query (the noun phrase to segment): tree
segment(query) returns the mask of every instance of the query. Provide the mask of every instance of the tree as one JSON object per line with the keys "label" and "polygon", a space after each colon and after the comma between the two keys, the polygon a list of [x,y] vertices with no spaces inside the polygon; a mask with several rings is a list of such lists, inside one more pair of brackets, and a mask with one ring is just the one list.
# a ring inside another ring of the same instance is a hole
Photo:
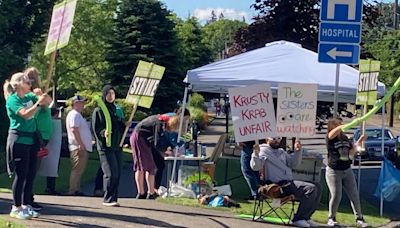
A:
{"label": "tree", "polygon": [[[105,58],[108,47],[108,40],[110,40],[112,35],[113,19],[116,10],[117,0],[95,0],[91,1],[78,1],[74,18],[73,27],[69,43],[67,46],[59,50],[59,56],[57,60],[54,80],[56,80],[61,97],[67,98],[72,95],[77,91],[85,90],[98,91],[101,89],[104,83],[104,75],[108,68],[108,64]],[[28,64],[38,67],[44,77],[47,72],[47,65],[50,55],[44,56],[45,43],[47,39],[47,33],[44,39],[38,40],[32,50],[32,61]]]}
{"label": "tree", "polygon": [[176,35],[174,31],[175,24],[169,19],[170,13],[160,1],[152,0],[123,0],[119,6],[116,17],[114,32],[114,38],[112,39],[107,59],[110,65],[106,78],[110,82],[117,87],[118,94],[121,96],[126,94],[132,79],[133,73],[137,65],[139,60],[149,61],[167,68],[159,86],[151,109],[158,112],[171,111],[183,94],[183,84],[184,74],[179,69],[178,62],[179,54]]}
{"label": "tree", "polygon": [[236,20],[221,19],[212,23],[206,24],[203,28],[203,37],[202,42],[207,45],[207,47],[211,50],[211,54],[214,60],[218,59],[219,53],[223,51],[233,43],[235,34],[241,29],[246,27],[247,25],[246,23]]}
{"label": "tree", "polygon": [[179,41],[179,45],[178,45],[181,58],[180,59],[181,72],[185,72],[188,70],[207,64],[213,60],[210,51],[205,44],[201,42],[202,38],[202,29],[200,24],[196,18],[192,17],[184,21],[180,19],[176,19],[176,25],[175,30]]}
{"label": "tree", "polygon": [[221,20],[219,19],[224,19],[225,17],[223,13],[221,12],[218,19]]}
{"label": "tree", "polygon": [[[267,43],[279,40],[285,40],[300,43],[305,48],[316,51],[318,42],[319,14],[319,8],[320,0],[299,1],[297,0],[255,0],[255,2],[251,7],[258,11],[258,15],[254,19],[255,21],[247,27],[243,28],[236,34],[234,47],[231,56],[240,53],[262,47]],[[372,26],[378,15],[375,5],[365,1],[363,9],[364,15],[363,20],[368,24]]]}
{"label": "tree", "polygon": [[211,14],[210,20],[207,21],[207,24],[213,23],[213,22],[217,21],[217,17],[215,11],[213,10],[212,9]]}

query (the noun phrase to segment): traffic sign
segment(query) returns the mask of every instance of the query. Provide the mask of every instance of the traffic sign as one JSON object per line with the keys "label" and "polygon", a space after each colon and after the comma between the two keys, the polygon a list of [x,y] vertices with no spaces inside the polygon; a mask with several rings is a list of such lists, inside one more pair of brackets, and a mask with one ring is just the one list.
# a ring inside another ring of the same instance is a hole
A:
{"label": "traffic sign", "polygon": [[318,58],[319,62],[354,64],[358,64],[359,60],[360,50],[359,44],[361,41],[361,25],[363,1],[361,0],[322,0],[321,3],[320,19],[321,21],[319,31],[319,51],[318,49],[319,56]]}
{"label": "traffic sign", "polygon": [[357,64],[359,60],[360,48],[361,47],[357,44],[358,45],[335,44],[324,43],[320,43],[319,46],[318,50],[319,54],[318,59],[319,62],[332,63],[336,63]]}

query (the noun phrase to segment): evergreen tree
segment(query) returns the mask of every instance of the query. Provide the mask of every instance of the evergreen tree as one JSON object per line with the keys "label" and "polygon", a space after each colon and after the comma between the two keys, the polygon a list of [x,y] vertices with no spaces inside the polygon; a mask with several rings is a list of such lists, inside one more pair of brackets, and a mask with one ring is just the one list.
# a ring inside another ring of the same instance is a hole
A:
{"label": "evergreen tree", "polygon": [[219,16],[219,19],[224,19],[225,17],[223,13],[221,12]]}
{"label": "evergreen tree", "polygon": [[108,60],[110,66],[109,71],[105,78],[117,88],[118,96],[126,96],[130,84],[135,70],[139,60],[148,61],[166,67],[166,70],[157,91],[152,107],[153,112],[160,112],[171,111],[176,105],[177,100],[181,99],[183,92],[183,85],[184,73],[180,72],[177,60],[179,58],[178,54],[177,39],[174,30],[175,24],[169,19],[170,13],[163,4],[156,0],[122,0],[117,13],[114,31],[114,37],[110,45],[110,49],[106,59]]}
{"label": "evergreen tree", "polygon": [[210,20],[207,21],[207,24],[210,24],[216,21],[217,21],[217,17],[215,12],[213,9],[211,12],[211,16]]}

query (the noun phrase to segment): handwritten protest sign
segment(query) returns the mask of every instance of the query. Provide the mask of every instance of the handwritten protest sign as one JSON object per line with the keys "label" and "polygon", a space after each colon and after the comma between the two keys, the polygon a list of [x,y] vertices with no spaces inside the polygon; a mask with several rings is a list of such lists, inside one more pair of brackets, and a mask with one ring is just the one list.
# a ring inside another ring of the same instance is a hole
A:
{"label": "handwritten protest sign", "polygon": [[232,117],[234,129],[234,133],[236,142],[252,141],[258,139],[264,139],[267,137],[272,137],[276,135],[276,130],[275,115],[270,84],[263,83],[252,86],[236,88],[231,88],[228,90],[229,94],[230,104],[232,112]]}
{"label": "handwritten protest sign", "polygon": [[44,55],[51,53],[63,47],[67,46],[70,36],[73,24],[73,19],[74,17],[77,0],[66,0],[54,6],[49,30],[48,37],[45,50]]}
{"label": "handwritten protest sign", "polygon": [[283,137],[309,137],[315,135],[315,126],[317,102],[317,84],[302,84],[280,83],[278,90],[277,117],[277,135]]}

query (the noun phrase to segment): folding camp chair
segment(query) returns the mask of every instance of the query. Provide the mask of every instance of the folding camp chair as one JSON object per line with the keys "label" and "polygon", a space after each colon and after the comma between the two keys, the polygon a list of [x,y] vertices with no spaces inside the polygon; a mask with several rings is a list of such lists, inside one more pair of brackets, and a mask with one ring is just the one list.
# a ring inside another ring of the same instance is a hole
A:
{"label": "folding camp chair", "polygon": [[[255,200],[253,214],[253,221],[263,221],[275,223],[282,223],[288,226],[294,214],[295,198],[293,194],[279,198],[277,197],[272,197],[271,195],[267,196],[267,195],[260,192],[261,187],[260,186],[258,196]],[[285,205],[289,205],[290,211],[284,210],[283,207]]]}

